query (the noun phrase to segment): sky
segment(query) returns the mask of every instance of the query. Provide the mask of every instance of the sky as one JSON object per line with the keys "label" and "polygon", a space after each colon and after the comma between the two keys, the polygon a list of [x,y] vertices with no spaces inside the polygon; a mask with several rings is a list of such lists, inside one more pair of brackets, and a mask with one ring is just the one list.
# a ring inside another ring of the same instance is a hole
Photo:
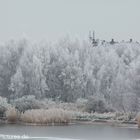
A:
{"label": "sky", "polygon": [[58,40],[68,35],[71,38],[76,38],[84,40],[88,39],[89,31],[95,31],[95,37],[101,39],[110,41],[112,37],[113,38],[118,41],[125,40],[129,40],[131,37],[135,40],[140,41],[140,0],[0,0],[0,41],[3,42],[13,39],[22,39],[23,37],[34,41],[39,41],[43,40],[52,41]]}

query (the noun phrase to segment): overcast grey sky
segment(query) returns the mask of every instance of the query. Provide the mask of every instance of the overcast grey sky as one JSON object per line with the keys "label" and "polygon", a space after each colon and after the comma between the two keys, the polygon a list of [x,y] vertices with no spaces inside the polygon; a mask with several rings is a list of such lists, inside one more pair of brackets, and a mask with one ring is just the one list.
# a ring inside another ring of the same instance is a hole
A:
{"label": "overcast grey sky", "polygon": [[68,34],[72,37],[77,37],[81,39],[85,39],[88,38],[88,34],[89,30],[95,30],[98,38],[109,40],[112,38],[119,40],[128,40],[129,38],[133,38],[136,40],[140,41],[140,0],[0,0],[0,41],[6,41],[13,38],[18,39],[26,36],[28,38],[32,40],[40,40],[45,39],[49,41],[53,41],[62,37]]}

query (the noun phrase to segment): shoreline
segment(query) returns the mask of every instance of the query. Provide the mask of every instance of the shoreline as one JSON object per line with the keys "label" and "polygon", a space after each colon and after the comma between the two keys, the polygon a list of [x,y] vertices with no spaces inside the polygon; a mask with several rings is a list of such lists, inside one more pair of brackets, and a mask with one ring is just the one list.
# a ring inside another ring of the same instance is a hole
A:
{"label": "shoreline", "polygon": [[124,121],[110,120],[96,120],[90,121],[84,120],[86,121],[82,120],[74,120],[68,123],[49,123],[45,124],[41,123],[27,123],[19,121],[15,122],[8,122],[7,120],[5,121],[0,120],[0,124],[5,124],[3,125],[12,124],[24,125],[29,126],[62,126],[77,125],[93,125],[98,124],[105,125],[120,127],[127,127],[125,128],[133,127],[139,129],[138,126],[137,122],[135,121],[126,121],[128,122]]}

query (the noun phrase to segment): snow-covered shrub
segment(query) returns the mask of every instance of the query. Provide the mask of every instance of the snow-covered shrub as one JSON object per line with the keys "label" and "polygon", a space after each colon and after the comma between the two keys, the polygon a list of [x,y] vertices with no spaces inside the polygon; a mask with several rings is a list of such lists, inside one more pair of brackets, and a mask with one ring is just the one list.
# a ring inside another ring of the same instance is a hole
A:
{"label": "snow-covered shrub", "polygon": [[78,109],[76,105],[77,104],[71,103],[59,103],[58,106],[58,108],[70,111],[78,111]]}
{"label": "snow-covered shrub", "polygon": [[114,112],[100,113],[95,112],[95,113],[81,112],[75,112],[76,119],[79,120],[88,120],[92,121],[99,120],[113,120],[114,119],[116,114]]}
{"label": "snow-covered shrub", "polygon": [[59,103],[54,101],[53,100],[49,98],[50,99],[46,98],[43,100],[41,100],[40,104],[41,102],[41,108],[44,109],[54,108],[58,106]]}
{"label": "snow-covered shrub", "polygon": [[38,109],[28,110],[21,114],[21,121],[25,122],[26,123],[34,123],[45,124],[60,123],[60,124],[63,123],[69,123],[71,121],[72,117],[73,114],[69,111],[68,111],[61,109],[53,108],[55,109],[46,109],[48,110],[42,109]]}
{"label": "snow-covered shrub", "polygon": [[76,102],[76,104],[77,108],[81,110],[85,110],[85,106],[87,102],[87,99],[82,98],[78,98]]}
{"label": "snow-covered shrub", "polygon": [[8,110],[6,112],[6,117],[9,122],[16,122],[18,117],[17,110],[13,107],[12,107],[8,108]]}
{"label": "snow-covered shrub", "polygon": [[77,111],[77,107],[75,103],[69,103],[58,101],[54,101],[51,99],[47,99],[47,98],[43,100],[41,100],[40,104],[41,102],[41,108],[43,109],[47,109],[58,108],[71,111]]}
{"label": "snow-covered shrub", "polygon": [[35,99],[35,96],[31,95],[27,96],[24,96],[13,101],[15,102],[11,103],[14,105],[16,109],[17,109],[21,112],[23,112],[30,109],[37,109],[41,108],[41,104],[39,100]]}
{"label": "snow-covered shrub", "polygon": [[6,110],[12,105],[8,104],[7,99],[0,96],[0,117],[3,117],[6,111]]}
{"label": "snow-covered shrub", "polygon": [[115,120],[126,121],[134,120],[136,116],[137,116],[135,112],[126,112],[128,113],[124,112],[115,112],[115,117],[114,118]]}
{"label": "snow-covered shrub", "polygon": [[94,112],[96,113],[93,113],[94,118],[97,119],[111,120],[114,119],[116,114],[114,112],[100,113]]}
{"label": "snow-covered shrub", "polygon": [[90,112],[96,112],[100,113],[109,112],[113,110],[109,108],[108,109],[107,105],[103,99],[94,98],[93,96],[91,97],[89,97],[85,107],[85,111]]}

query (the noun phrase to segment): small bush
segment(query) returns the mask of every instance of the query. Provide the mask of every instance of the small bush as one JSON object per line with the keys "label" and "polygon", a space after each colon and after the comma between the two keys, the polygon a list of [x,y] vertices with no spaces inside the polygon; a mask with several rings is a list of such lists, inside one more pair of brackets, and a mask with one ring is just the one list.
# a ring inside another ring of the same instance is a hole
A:
{"label": "small bush", "polygon": [[89,98],[85,106],[85,111],[90,112],[90,113],[93,112],[93,113],[96,112],[101,113],[114,111],[108,107],[107,106],[104,100],[102,99],[95,98],[93,97],[89,97]]}
{"label": "small bush", "polygon": [[68,123],[70,122],[72,118],[72,114],[68,111],[62,109],[58,109],[54,108],[55,109],[46,109],[48,110],[42,109],[38,109],[28,110],[21,114],[21,121],[28,123],[35,123],[44,124],[57,123],[61,124],[62,123]]}
{"label": "small bush", "polygon": [[6,112],[6,117],[9,122],[16,122],[17,120],[17,112],[15,108],[13,107],[12,107],[8,108],[8,110]]}
{"label": "small bush", "polygon": [[7,99],[0,96],[0,117],[4,117],[5,115],[6,110],[10,107],[11,107],[11,105],[7,103]]}
{"label": "small bush", "polygon": [[35,100],[35,96],[31,95],[27,96],[23,96],[22,98],[17,98],[19,99],[14,100],[12,104],[16,107],[15,108],[21,112],[25,112],[26,110],[35,109],[40,109],[41,108],[41,104],[36,98]]}
{"label": "small bush", "polygon": [[115,117],[114,118],[115,120],[126,121],[130,121],[135,119],[136,115],[136,113],[134,112],[126,112],[128,113],[124,112],[115,112]]}
{"label": "small bush", "polygon": [[51,100],[52,99],[46,99],[48,98],[45,99],[41,101],[40,100],[41,108],[44,109],[49,109],[56,108],[70,111],[77,111],[78,110],[76,104],[72,103],[68,103],[59,101],[56,102]]}
{"label": "small bush", "polygon": [[78,111],[78,109],[76,105],[77,104],[71,103],[60,103],[55,107],[58,108],[69,111]]}
{"label": "small bush", "polygon": [[79,110],[84,111],[85,110],[85,106],[87,103],[87,99],[79,98],[78,98],[76,102],[76,105]]}

